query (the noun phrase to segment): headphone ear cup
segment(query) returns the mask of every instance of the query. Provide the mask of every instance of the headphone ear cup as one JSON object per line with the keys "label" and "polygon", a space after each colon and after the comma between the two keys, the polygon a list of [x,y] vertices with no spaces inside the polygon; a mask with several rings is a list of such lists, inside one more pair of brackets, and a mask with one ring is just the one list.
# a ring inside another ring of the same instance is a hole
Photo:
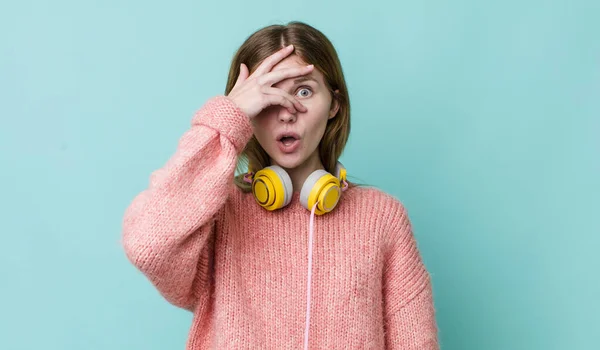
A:
{"label": "headphone ear cup", "polygon": [[[283,207],[287,206],[290,203],[293,196],[293,186],[292,181],[288,173],[282,168],[276,165],[268,167],[277,173],[281,182],[283,186]],[[276,194],[279,195],[279,193]]]}
{"label": "headphone ear cup", "polygon": [[347,177],[347,172],[345,168],[342,163],[338,161],[336,165],[334,176],[340,180],[340,183],[343,183],[343,181],[346,181]]}
{"label": "headphone ear cup", "polygon": [[292,180],[284,169],[278,166],[270,166],[262,169],[255,174],[252,184],[252,191],[257,203],[266,209],[271,211],[285,207],[291,202],[293,191]]}
{"label": "headphone ear cup", "polygon": [[341,196],[340,181],[325,170],[319,169],[310,174],[304,183],[300,193],[300,199],[301,203],[306,209],[311,210],[315,203],[318,203],[315,209],[316,214],[321,215],[329,212],[333,210],[337,204]]}

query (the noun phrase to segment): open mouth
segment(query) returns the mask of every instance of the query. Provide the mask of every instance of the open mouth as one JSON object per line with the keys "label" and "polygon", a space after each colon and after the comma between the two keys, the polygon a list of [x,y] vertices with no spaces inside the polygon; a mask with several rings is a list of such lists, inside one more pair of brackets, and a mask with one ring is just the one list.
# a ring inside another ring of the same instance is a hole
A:
{"label": "open mouth", "polygon": [[280,139],[279,141],[283,143],[283,144],[287,146],[287,145],[291,145],[293,142],[297,140],[298,139],[292,136],[285,136],[281,138]]}
{"label": "open mouth", "polygon": [[298,135],[294,133],[284,133],[280,135],[279,135],[277,139],[277,141],[281,142],[286,145],[292,144],[295,141],[299,139],[299,135]]}
{"label": "open mouth", "polygon": [[298,134],[292,133],[283,133],[277,137],[277,142],[282,152],[286,153],[290,153],[294,151],[298,148],[299,144],[299,140],[300,138]]}

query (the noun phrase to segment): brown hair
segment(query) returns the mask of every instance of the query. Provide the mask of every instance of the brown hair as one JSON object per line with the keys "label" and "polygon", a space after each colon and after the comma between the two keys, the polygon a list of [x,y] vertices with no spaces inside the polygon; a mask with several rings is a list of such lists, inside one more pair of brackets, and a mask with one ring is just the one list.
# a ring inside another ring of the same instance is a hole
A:
{"label": "brown hair", "polygon": [[[350,134],[350,107],[349,96],[341,65],[335,49],[330,41],[322,32],[307,24],[296,21],[283,25],[270,25],[259,30],[250,35],[237,51],[232,60],[225,92],[226,96],[233,88],[240,72],[240,66],[243,62],[248,68],[251,74],[260,64],[263,60],[282,48],[290,44],[294,45],[294,53],[307,64],[314,64],[315,68],[322,72],[327,87],[332,94],[332,98],[338,101],[339,109],[335,117],[328,120],[325,132],[319,145],[319,151],[320,159],[326,171],[331,173],[335,171],[336,164],[344,149]],[[248,168],[257,171],[270,165],[270,157],[259,143],[254,135],[244,149],[238,161],[237,171],[242,174],[235,177],[235,184],[245,192],[251,191],[251,186],[242,179]]]}

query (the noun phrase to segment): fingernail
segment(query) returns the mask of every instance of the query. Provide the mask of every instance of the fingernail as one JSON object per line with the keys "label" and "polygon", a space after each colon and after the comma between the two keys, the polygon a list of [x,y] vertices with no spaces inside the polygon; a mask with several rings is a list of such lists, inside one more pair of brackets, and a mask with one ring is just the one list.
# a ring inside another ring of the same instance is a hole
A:
{"label": "fingernail", "polygon": [[313,68],[314,66],[315,65],[311,64],[306,67],[308,68]]}
{"label": "fingernail", "polygon": [[288,49],[293,48],[293,44],[291,44],[287,46],[286,49]]}

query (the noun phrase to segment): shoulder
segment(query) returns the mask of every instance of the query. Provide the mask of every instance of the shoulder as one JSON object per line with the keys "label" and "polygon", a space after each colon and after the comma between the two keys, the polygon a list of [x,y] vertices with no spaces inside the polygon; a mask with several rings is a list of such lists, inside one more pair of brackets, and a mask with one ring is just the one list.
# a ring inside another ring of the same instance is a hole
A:
{"label": "shoulder", "polygon": [[355,186],[346,191],[343,205],[346,211],[350,212],[354,215],[358,215],[370,222],[370,226],[375,228],[380,231],[385,242],[393,241],[399,239],[398,234],[402,235],[411,234],[412,231],[407,209],[402,201],[397,197],[376,187],[359,186]]}
{"label": "shoulder", "polygon": [[402,214],[406,212],[406,209],[402,201],[397,197],[376,187],[360,186],[354,186],[347,190],[345,195],[349,205],[357,206],[357,208],[368,209],[375,213],[381,213],[388,214],[385,216],[393,216]]}
{"label": "shoulder", "polygon": [[376,227],[380,234],[383,250],[387,256],[394,253],[405,254],[413,254],[418,255],[417,243],[408,211],[403,202],[398,198],[377,188],[360,186],[353,188],[354,193],[352,195],[355,203],[359,203],[358,207],[369,208],[358,214],[366,216],[375,221],[371,223],[371,227]]}

